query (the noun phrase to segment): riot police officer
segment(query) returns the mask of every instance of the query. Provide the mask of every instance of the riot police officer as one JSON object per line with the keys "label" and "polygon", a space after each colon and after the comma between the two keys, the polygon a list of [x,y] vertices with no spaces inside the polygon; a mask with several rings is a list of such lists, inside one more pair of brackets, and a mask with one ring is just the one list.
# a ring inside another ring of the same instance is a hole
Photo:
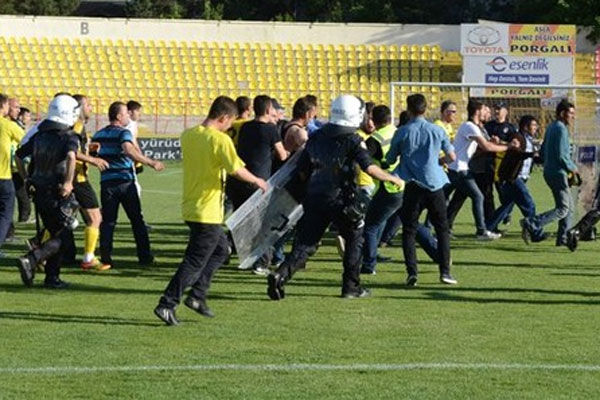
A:
{"label": "riot police officer", "polygon": [[303,201],[304,215],[299,222],[295,241],[291,252],[277,270],[268,276],[268,295],[273,300],[279,300],[285,297],[284,286],[297,270],[303,267],[308,257],[316,251],[319,242],[328,226],[333,222],[346,242],[346,249],[343,261],[342,298],[358,298],[370,296],[370,291],[361,287],[359,274],[361,257],[363,217],[369,200],[357,189],[355,164],[377,180],[392,182],[400,186],[402,182],[398,177],[387,173],[374,164],[362,140],[355,132],[365,119],[365,103],[357,97],[349,95],[342,95],[335,99],[331,106],[330,121],[309,138],[298,165],[299,174],[307,180],[306,194]]}
{"label": "riot police officer", "polygon": [[59,95],[50,102],[47,118],[39,125],[37,134],[17,151],[17,165],[24,180],[27,176],[21,160],[31,156],[32,171],[28,181],[31,185],[34,192],[34,203],[44,225],[51,237],[40,246],[17,260],[23,283],[27,286],[32,286],[36,266],[46,260],[44,285],[49,288],[58,289],[67,288],[68,284],[60,279],[60,269],[68,232],[77,226],[76,214],[78,205],[72,192],[75,169],[75,159],[78,147],[78,140],[71,129],[79,117],[80,107],[78,103],[73,97],[66,95]]}

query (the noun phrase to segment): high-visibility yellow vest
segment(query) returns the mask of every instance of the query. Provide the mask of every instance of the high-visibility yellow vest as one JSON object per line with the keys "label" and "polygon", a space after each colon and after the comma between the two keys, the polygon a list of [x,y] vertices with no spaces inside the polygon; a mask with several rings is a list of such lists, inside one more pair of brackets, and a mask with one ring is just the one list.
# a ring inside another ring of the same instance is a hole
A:
{"label": "high-visibility yellow vest", "polygon": [[[392,139],[396,130],[396,126],[390,124],[381,128],[373,133],[372,137],[380,144],[383,156],[382,160],[385,159],[390,149],[391,145]],[[400,193],[403,189],[394,184],[390,182],[384,182],[385,189],[389,193]],[[399,163],[397,160],[395,163],[389,166],[388,171],[390,172],[394,170]],[[376,159],[377,165],[381,165]]]}
{"label": "high-visibility yellow vest", "polygon": [[[360,169],[360,167],[357,167],[357,178],[356,178],[358,187],[359,186],[369,186],[374,185],[374,181],[372,177],[365,172]],[[356,133],[365,141],[369,138],[369,134],[366,133],[360,129]]]}

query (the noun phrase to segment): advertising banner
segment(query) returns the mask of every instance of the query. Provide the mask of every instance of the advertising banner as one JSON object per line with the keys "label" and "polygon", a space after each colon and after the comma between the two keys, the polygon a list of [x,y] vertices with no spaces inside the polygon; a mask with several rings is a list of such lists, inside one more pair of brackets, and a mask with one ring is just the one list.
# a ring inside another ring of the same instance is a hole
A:
{"label": "advertising banner", "polygon": [[494,56],[465,57],[463,64],[463,83],[478,83],[522,85],[546,85],[571,84],[573,76],[573,60],[569,57],[523,57],[498,55]]}
{"label": "advertising banner", "polygon": [[534,24],[530,25],[518,24],[488,23],[484,24],[461,24],[461,55],[466,56],[484,56],[495,55],[516,56],[571,57],[575,56],[576,29],[575,25],[556,25]]}
{"label": "advertising banner", "polygon": [[[574,61],[576,37],[576,29],[575,25],[509,24],[488,22],[480,24],[461,24],[461,53],[463,57],[463,83],[478,84],[507,84],[513,87],[499,88],[471,88],[470,95],[477,97],[493,97],[516,98],[526,97],[553,98],[561,95],[562,91],[544,89],[543,86],[556,85],[572,85],[574,80]],[[541,88],[519,88],[518,85],[537,85]]]}

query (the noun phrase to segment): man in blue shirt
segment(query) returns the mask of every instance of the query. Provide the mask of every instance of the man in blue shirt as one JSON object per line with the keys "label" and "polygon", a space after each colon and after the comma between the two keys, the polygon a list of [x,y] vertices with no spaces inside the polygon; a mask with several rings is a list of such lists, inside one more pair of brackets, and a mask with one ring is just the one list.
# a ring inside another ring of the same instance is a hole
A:
{"label": "man in blue shirt", "polygon": [[414,94],[407,97],[407,108],[412,118],[409,122],[398,130],[393,137],[391,148],[386,157],[387,163],[392,165],[400,155],[400,163],[394,172],[407,183],[404,192],[404,200],[401,212],[401,216],[403,227],[403,250],[408,276],[406,282],[407,286],[413,286],[417,285],[418,275],[415,241],[418,225],[419,216],[424,208],[428,210],[431,222],[434,226],[438,242],[438,258],[441,282],[447,284],[456,284],[457,282],[450,274],[450,245],[449,228],[447,219],[446,200],[443,187],[448,183],[448,179],[440,164],[439,155],[442,150],[450,161],[456,160],[454,149],[442,128],[425,120],[423,116],[426,112],[427,104],[424,96],[420,94]]}
{"label": "man in blue shirt", "polygon": [[135,183],[135,177],[134,162],[139,162],[158,171],[164,170],[164,165],[159,161],[143,156],[133,143],[134,139],[132,133],[124,127],[129,124],[129,116],[126,104],[121,102],[115,102],[110,105],[108,113],[110,124],[96,133],[91,140],[99,146],[98,156],[108,162],[110,166],[101,172],[101,187],[102,221],[100,228],[100,250],[102,266],[97,269],[102,270],[107,270],[111,268],[112,260],[113,235],[117,220],[119,205],[122,204],[131,223],[136,244],[138,260],[143,265],[151,264],[154,258],[151,253],[147,228],[142,213],[140,200]]}
{"label": "man in blue shirt", "polygon": [[556,246],[567,246],[567,229],[571,225],[573,204],[569,189],[568,174],[578,174],[578,169],[571,159],[568,126],[573,124],[575,116],[575,109],[573,104],[564,99],[556,107],[556,120],[547,127],[540,153],[544,161],[544,179],[551,190],[555,201],[555,207],[550,210],[536,216],[522,219],[521,223],[523,240],[528,244],[535,232],[557,219],[559,220],[557,233]]}

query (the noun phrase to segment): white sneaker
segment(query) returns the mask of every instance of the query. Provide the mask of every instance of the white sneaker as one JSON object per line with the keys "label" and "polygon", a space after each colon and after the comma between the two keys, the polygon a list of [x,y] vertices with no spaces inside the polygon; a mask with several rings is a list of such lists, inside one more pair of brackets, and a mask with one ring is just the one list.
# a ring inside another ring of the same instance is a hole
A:
{"label": "white sneaker", "polygon": [[502,235],[499,233],[495,233],[488,230],[486,230],[482,233],[476,235],[477,240],[482,241],[490,241],[500,239]]}
{"label": "white sneaker", "polygon": [[253,273],[260,276],[268,276],[270,272],[270,271],[268,268],[260,266],[258,266],[252,269],[252,273]]}
{"label": "white sneaker", "polygon": [[442,275],[440,278],[440,282],[446,284],[450,285],[454,285],[458,284],[458,281],[451,276],[449,275]]}

